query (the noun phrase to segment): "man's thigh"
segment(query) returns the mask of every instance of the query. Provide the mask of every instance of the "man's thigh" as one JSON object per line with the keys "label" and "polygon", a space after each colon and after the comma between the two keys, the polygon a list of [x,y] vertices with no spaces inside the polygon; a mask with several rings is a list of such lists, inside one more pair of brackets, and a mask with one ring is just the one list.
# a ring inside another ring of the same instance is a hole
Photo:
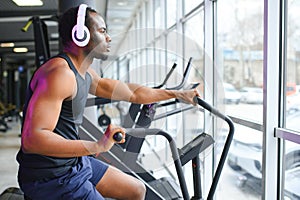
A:
{"label": "man's thigh", "polygon": [[33,200],[38,199],[46,200],[51,199],[51,200],[56,199],[64,199],[68,200],[73,199],[78,199],[82,200],[83,199],[100,200],[104,199],[101,194],[97,191],[95,187],[97,183],[96,184],[90,181],[96,181],[99,179],[99,175],[93,176],[96,170],[93,170],[94,166],[91,165],[89,158],[83,157],[81,163],[71,168],[71,170],[66,174],[58,178],[47,181],[38,181],[31,183],[22,184],[21,187],[26,196]]}
{"label": "man's thigh", "polygon": [[137,179],[127,174],[112,166],[109,166],[103,177],[96,186],[96,189],[105,197],[113,198],[118,199],[134,199],[130,197],[138,192],[143,184]]}

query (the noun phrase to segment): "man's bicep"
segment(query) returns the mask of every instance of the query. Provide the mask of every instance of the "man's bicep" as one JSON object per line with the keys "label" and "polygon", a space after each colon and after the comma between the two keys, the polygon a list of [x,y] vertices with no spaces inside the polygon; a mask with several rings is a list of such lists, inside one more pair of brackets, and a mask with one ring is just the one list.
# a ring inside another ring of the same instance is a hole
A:
{"label": "man's bicep", "polygon": [[73,81],[72,76],[64,76],[65,78],[60,77],[62,73],[54,73],[40,79],[33,89],[33,93],[29,102],[25,118],[25,125],[28,130],[34,129],[33,131],[44,129],[42,130],[53,130],[57,122],[61,107],[62,101],[67,98],[71,96],[74,89],[74,85]]}
{"label": "man's bicep", "polygon": [[27,108],[24,125],[30,127],[26,127],[33,130],[30,131],[39,130],[48,130],[52,131],[55,127],[58,120],[59,114],[60,113],[62,100],[59,98],[54,96],[44,95],[40,93],[41,94],[35,95],[33,95],[31,99]]}

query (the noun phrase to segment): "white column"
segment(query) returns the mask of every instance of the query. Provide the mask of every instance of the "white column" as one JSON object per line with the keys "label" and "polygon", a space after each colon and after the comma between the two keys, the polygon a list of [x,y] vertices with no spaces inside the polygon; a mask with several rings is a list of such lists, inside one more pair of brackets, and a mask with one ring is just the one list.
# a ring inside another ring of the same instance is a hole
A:
{"label": "white column", "polygon": [[278,147],[277,140],[274,136],[274,127],[277,127],[279,122],[279,66],[279,57],[280,43],[279,32],[280,34],[279,19],[280,14],[279,11],[280,0],[264,0],[264,64],[263,68],[264,86],[263,85],[264,93],[263,118],[264,129],[263,140],[263,165],[262,174],[263,194],[262,199],[269,200],[276,200],[278,175],[277,173],[278,169],[277,158]]}

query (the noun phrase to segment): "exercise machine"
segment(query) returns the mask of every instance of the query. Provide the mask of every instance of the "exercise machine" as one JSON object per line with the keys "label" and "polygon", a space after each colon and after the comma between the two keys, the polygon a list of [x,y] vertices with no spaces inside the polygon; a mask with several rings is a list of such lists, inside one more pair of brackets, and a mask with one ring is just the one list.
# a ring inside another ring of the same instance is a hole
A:
{"label": "exercise machine", "polygon": [[[134,104],[130,107],[127,119],[129,119],[125,125],[128,131],[127,137],[125,145],[118,145],[122,149],[114,148],[112,150],[113,154],[103,155],[99,158],[109,162],[126,172],[144,181],[147,188],[147,199],[189,199],[189,195],[187,191],[186,185],[182,170],[182,166],[192,160],[193,172],[194,192],[193,199],[202,199],[199,153],[200,153],[215,142],[209,134],[202,133],[194,139],[176,152],[177,148],[171,136],[167,133],[161,130],[153,129],[148,129],[152,121],[153,121],[194,108],[193,106],[182,107],[168,112],[155,117],[155,110],[160,107],[176,104],[177,100],[160,104],[140,105]],[[161,135],[167,138],[170,144],[171,151],[173,155],[174,163],[180,185],[176,185],[175,181],[169,178],[164,178],[157,180],[153,177],[152,173],[146,170],[137,162],[139,153],[146,136],[150,135]],[[200,99],[196,99],[203,107],[224,120],[229,123],[229,131],[228,138],[224,147],[223,153],[220,161],[207,199],[212,199],[222,169],[228,152],[233,135],[233,125],[230,119],[219,112]],[[92,124],[91,125],[86,118],[83,125],[84,129],[83,131],[87,134],[97,132],[97,128],[91,128]],[[86,139],[97,138],[100,136],[89,135],[91,138],[87,137]],[[108,103],[111,101],[102,99],[102,103]],[[174,89],[181,89],[183,81],[182,82],[179,87],[171,88]],[[191,62],[190,58],[186,73]],[[185,74],[183,80],[187,79]],[[162,83],[159,87],[163,87]],[[167,77],[171,74],[169,73]],[[198,84],[193,85],[197,86]]]}
{"label": "exercise machine", "polygon": [[[170,134],[162,130],[154,129],[149,129],[151,122],[163,118],[188,110],[195,109],[194,106],[186,106],[155,116],[156,109],[167,106],[179,103],[179,100],[169,101],[169,102],[144,105],[132,104],[127,115],[127,124],[122,125],[127,128],[128,133],[125,144],[115,145],[109,153],[101,154],[99,159],[104,160],[143,181],[147,188],[147,194],[146,199],[189,199],[189,195],[187,191],[185,179],[181,168],[187,163],[191,161],[193,168],[193,172],[194,194],[192,199],[202,199],[201,181],[200,172],[200,165],[199,154],[214,143],[213,138],[208,134],[202,133],[180,149],[177,149],[176,145]],[[169,143],[171,150],[174,164],[176,168],[177,175],[179,182],[179,186],[175,181],[170,178],[166,177],[160,179],[156,179],[151,172],[147,171],[138,161],[138,156],[145,139],[148,135],[161,135],[165,137]],[[201,99],[195,99],[200,106],[226,121],[229,127],[229,133],[211,187],[209,194],[207,199],[212,199],[230,146],[233,137],[234,129],[232,121]],[[97,127],[95,127],[85,118],[81,131],[82,131],[81,137],[85,137],[85,139],[94,139],[99,138],[97,131]],[[109,103],[111,100],[98,99],[98,103]],[[179,86],[171,89],[181,89],[184,84],[180,83]],[[187,72],[190,65],[191,59],[185,71]],[[187,79],[185,72],[183,80]],[[160,87],[164,86],[161,83]],[[199,84],[194,84],[194,87]]]}
{"label": "exercise machine", "polygon": [[[176,170],[179,185],[174,181],[168,178],[155,179],[152,173],[143,168],[143,166],[138,163],[136,159],[136,154],[124,149],[118,145],[113,146],[111,151],[99,155],[98,159],[103,160],[129,174],[143,181],[147,188],[146,199],[152,200],[161,199],[182,199],[187,200],[191,198],[188,192],[186,182],[182,168],[185,164],[191,161],[193,168],[193,175],[194,193],[192,199],[203,199],[201,186],[200,167],[200,163],[199,154],[215,142],[214,141],[210,134],[202,133],[180,149],[177,148],[176,143],[170,134],[160,129],[142,128],[133,128],[131,129],[127,129],[127,135],[137,138],[144,138],[150,135],[159,135],[164,136],[167,140],[172,153],[172,157]],[[223,114],[200,98],[195,98],[195,100],[203,109],[207,110],[217,117],[223,119],[228,124],[229,130],[223,150],[207,197],[206,199],[212,199],[216,189],[225,161],[230,147],[234,132],[234,125],[230,118]],[[84,118],[84,122],[80,130],[80,138],[96,140],[102,134],[97,127],[92,124],[88,119]]]}

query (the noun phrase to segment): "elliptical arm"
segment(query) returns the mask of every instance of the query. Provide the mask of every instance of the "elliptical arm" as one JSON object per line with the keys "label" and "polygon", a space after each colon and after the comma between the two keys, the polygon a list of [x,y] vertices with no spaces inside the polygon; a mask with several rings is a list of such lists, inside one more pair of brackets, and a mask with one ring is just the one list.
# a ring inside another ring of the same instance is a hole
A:
{"label": "elliptical arm", "polygon": [[163,87],[166,83],[170,77],[177,65],[178,64],[174,63],[171,69],[166,76],[164,80],[160,85],[152,87],[155,89],[158,89]]}
{"label": "elliptical arm", "polygon": [[221,155],[220,160],[218,164],[217,169],[213,178],[212,184],[207,198],[209,200],[213,199],[213,196],[215,192],[221,173],[228,153],[233,138],[234,132],[234,125],[232,121],[228,116],[224,115],[203,100],[198,97],[195,97],[194,100],[196,102],[205,109],[209,111],[213,114],[227,122],[229,127],[229,132]]}
{"label": "elliptical arm", "polygon": [[184,72],[183,77],[181,82],[178,86],[167,88],[165,89],[172,90],[178,90],[184,87],[184,86],[187,81],[188,77],[191,67],[192,58],[191,56],[188,62],[187,66]]}

